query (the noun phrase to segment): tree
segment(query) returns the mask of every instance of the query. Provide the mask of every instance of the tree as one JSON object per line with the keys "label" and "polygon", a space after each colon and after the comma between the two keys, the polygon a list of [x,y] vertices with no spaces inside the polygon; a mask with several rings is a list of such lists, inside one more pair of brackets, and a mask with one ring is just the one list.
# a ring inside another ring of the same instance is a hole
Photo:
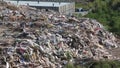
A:
{"label": "tree", "polygon": [[105,26],[107,26],[107,29],[112,32],[118,35],[120,35],[120,22],[119,24],[120,20],[120,12],[119,14],[120,10],[120,0],[94,0],[94,2],[90,2],[88,5],[91,7],[88,7],[92,9],[92,13],[91,11],[88,15],[85,16],[88,17],[93,18],[98,20],[100,22]]}

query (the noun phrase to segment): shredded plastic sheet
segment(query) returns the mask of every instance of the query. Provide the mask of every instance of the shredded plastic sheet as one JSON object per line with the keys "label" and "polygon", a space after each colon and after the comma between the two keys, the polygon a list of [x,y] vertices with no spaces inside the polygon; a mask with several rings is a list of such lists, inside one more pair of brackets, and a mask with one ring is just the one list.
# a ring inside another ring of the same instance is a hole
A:
{"label": "shredded plastic sheet", "polygon": [[[100,23],[93,19],[85,18],[81,18],[79,19],[74,16],[69,16],[50,10],[48,12],[43,10],[34,9],[30,7],[26,6],[21,6],[15,7],[18,9],[16,10],[8,9],[7,6],[4,5],[0,6],[0,33],[0,53],[1,57],[0,58],[0,62],[6,62],[1,64],[0,65],[4,65],[7,68],[11,67],[12,68],[16,66],[20,67],[21,68],[27,68],[32,66],[34,68],[42,68],[46,67],[51,68],[59,68],[64,67],[64,64],[66,64],[70,61],[74,63],[78,63],[82,62],[85,63],[91,61],[93,58],[93,60],[97,60],[104,59],[104,56],[107,56],[107,59],[115,59],[115,57],[110,54],[107,50],[108,49],[117,48],[118,46],[115,36],[111,33],[105,30],[103,26]],[[83,61],[83,59],[87,59],[89,61],[84,62]],[[10,6],[14,6],[15,5],[9,4]],[[4,60],[1,59],[4,58]]]}

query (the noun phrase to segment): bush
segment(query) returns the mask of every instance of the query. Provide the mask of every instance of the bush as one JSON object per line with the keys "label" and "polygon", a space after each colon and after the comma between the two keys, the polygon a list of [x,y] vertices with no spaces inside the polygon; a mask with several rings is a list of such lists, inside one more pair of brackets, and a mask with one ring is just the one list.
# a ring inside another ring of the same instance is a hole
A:
{"label": "bush", "polygon": [[90,65],[90,68],[120,68],[120,62],[118,61],[97,61],[93,63],[91,67]]}
{"label": "bush", "polygon": [[[84,17],[88,17],[91,18],[96,19],[100,22],[105,26],[107,27],[105,28],[112,32],[118,35],[120,35],[120,8],[119,10],[120,4],[120,0],[95,0],[92,2],[88,3],[88,5],[81,5],[84,6],[91,6],[88,8],[93,10],[87,15]],[[77,5],[76,5],[77,7],[79,6]]]}
{"label": "bush", "polygon": [[[72,63],[68,62],[65,67],[66,68],[81,68],[80,65],[75,65]],[[83,67],[82,66],[82,68],[83,68]]]}

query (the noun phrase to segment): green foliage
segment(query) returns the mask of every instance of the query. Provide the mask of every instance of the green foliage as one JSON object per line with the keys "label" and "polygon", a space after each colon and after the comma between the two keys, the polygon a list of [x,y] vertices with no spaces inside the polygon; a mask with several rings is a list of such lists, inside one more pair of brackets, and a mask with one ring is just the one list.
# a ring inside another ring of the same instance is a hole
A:
{"label": "green foliage", "polygon": [[[73,63],[68,62],[66,65],[65,68],[81,68],[79,65],[74,65]],[[82,68],[83,68],[83,67]]]}
{"label": "green foliage", "polygon": [[68,63],[65,67],[66,68],[75,68],[75,67],[72,63]]}
{"label": "green foliage", "polygon": [[70,53],[71,52],[66,52],[67,60],[69,61],[72,57]]}
{"label": "green foliage", "polygon": [[77,3],[75,4],[76,8],[77,8],[81,7],[87,9],[90,7],[85,5],[87,4],[81,4],[83,3],[79,4],[81,3]]}
{"label": "green foliage", "polygon": [[[108,60],[110,61],[107,60],[105,61],[93,61],[89,64],[83,66],[77,65],[72,64],[74,63],[68,62],[65,66],[65,68],[120,68],[120,61],[112,61]],[[92,64],[92,65],[91,66],[91,64]]]}
{"label": "green foliage", "polygon": [[118,61],[96,61],[98,62],[93,62],[95,63],[91,66],[89,67],[92,68],[120,68],[120,62]]}
{"label": "green foliage", "polygon": [[[96,9],[93,9],[92,13],[91,11],[91,14],[86,15],[91,18],[94,18],[101,22],[102,24],[106,26],[107,24],[107,28],[108,30],[117,34],[120,35],[120,30],[119,32],[120,28],[120,22],[119,24],[120,20],[120,17],[118,7],[120,6],[116,5],[120,3],[120,0],[108,0],[110,1],[106,0],[102,1],[103,0],[95,0],[94,4],[93,2],[94,6],[92,6]],[[94,16],[92,16],[93,13]]]}
{"label": "green foliage", "polygon": [[86,7],[84,6],[88,7],[89,5],[89,9],[93,9],[92,10],[88,15],[84,16],[87,17],[91,18],[96,19],[100,22],[105,26],[106,26],[107,29],[112,32],[118,35],[120,35],[120,0],[94,0],[93,2],[89,2],[88,5],[84,5],[80,6],[76,5],[78,7],[82,7],[82,6]]}

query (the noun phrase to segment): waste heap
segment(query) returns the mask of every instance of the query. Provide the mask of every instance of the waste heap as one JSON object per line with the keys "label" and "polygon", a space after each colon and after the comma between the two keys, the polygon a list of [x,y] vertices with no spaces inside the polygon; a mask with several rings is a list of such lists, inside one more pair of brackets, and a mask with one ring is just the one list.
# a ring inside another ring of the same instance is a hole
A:
{"label": "waste heap", "polygon": [[79,64],[83,63],[88,62],[91,60],[110,59],[116,59],[115,57],[111,55],[108,51],[108,49],[116,48],[118,47],[116,38],[115,38],[113,34],[105,30],[103,26],[100,23],[93,19],[85,18],[78,19],[74,16],[69,16],[60,14],[56,12],[49,10],[40,10],[26,6],[19,6],[17,7],[9,3],[1,2],[0,3],[0,49],[0,53],[1,57],[0,58],[0,68],[50,68],[61,68],[65,66],[68,62],[71,62],[75,64]]}

